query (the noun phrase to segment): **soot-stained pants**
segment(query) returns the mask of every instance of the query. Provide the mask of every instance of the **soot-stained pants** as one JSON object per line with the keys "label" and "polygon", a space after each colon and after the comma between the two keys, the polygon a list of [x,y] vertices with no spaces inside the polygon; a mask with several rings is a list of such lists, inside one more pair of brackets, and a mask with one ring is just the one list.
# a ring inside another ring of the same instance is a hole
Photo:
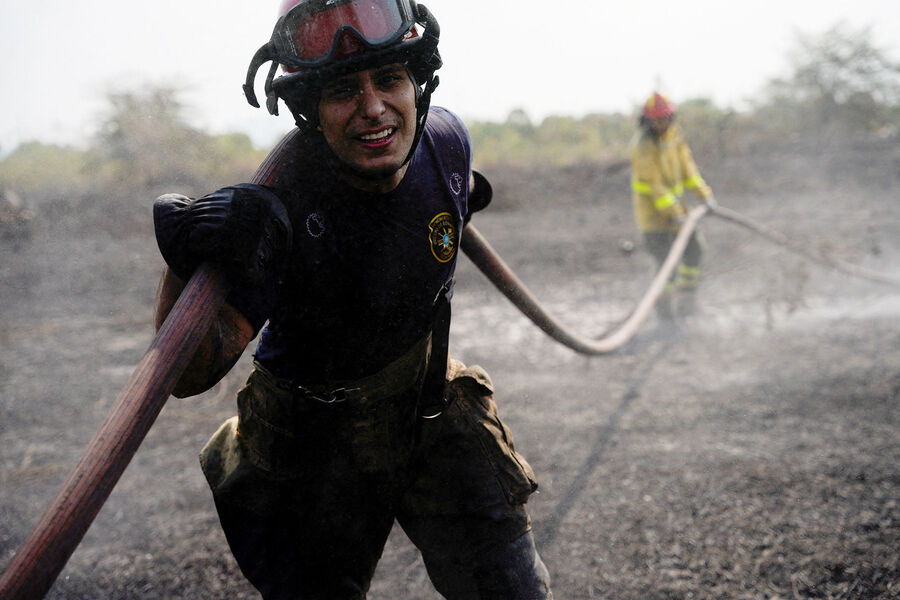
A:
{"label": "soot-stained pants", "polygon": [[448,367],[447,408],[436,419],[421,418],[416,387],[387,397],[329,404],[298,398],[258,365],[238,396],[239,415],[225,422],[205,446],[200,457],[228,541],[243,573],[266,599],[363,599],[395,519],[421,552],[430,578],[439,592],[449,599],[534,600],[552,598],[547,570],[535,549],[525,502],[537,486],[530,465],[516,452],[511,434],[498,416],[490,378],[479,366],[469,368],[452,358]]}

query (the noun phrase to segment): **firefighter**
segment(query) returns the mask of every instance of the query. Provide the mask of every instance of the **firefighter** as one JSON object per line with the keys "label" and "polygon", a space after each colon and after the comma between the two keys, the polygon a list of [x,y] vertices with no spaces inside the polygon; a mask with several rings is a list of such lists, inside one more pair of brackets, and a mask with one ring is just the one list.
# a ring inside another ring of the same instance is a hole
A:
{"label": "firefighter", "polygon": [[[711,208],[715,208],[715,200],[711,189],[701,176],[679,126],[675,123],[676,107],[668,98],[657,92],[651,95],[644,104],[639,121],[639,128],[630,145],[632,197],[636,221],[643,236],[645,247],[655,260],[657,267],[661,267],[688,211],[684,198],[686,190],[693,192]],[[685,315],[693,312],[696,301],[696,290],[700,279],[703,239],[696,229],[691,236],[681,261],[655,306],[660,319],[669,320],[675,317],[674,292],[680,292],[678,312]]]}
{"label": "firefighter", "polygon": [[221,267],[234,287],[176,388],[177,397],[206,391],[226,373],[261,329],[252,372],[237,397],[238,415],[225,422],[201,451],[201,461],[228,543],[244,575],[268,599],[363,599],[395,520],[419,549],[434,587],[447,598],[551,599],[548,573],[535,547],[525,503],[537,487],[534,474],[499,417],[490,378],[484,370],[448,356],[451,293],[460,237],[473,212],[490,201],[490,183],[473,169],[471,141],[465,125],[452,112],[429,105],[440,65],[437,22],[427,9],[413,0],[286,0],[270,40],[253,56],[244,88],[248,101],[257,106],[253,77],[264,63],[272,62],[265,85],[267,109],[274,114],[283,100],[298,125],[266,158],[253,183],[229,186],[198,199],[167,193],[153,204],[157,239],[167,266],[157,296],[157,324],[162,323],[195,266],[207,260]]}

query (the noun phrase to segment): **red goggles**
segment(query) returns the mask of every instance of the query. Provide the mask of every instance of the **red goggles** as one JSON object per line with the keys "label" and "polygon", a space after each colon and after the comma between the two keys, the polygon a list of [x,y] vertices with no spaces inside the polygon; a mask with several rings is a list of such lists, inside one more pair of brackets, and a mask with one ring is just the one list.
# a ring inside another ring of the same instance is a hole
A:
{"label": "red goggles", "polygon": [[415,15],[415,0],[308,0],[297,5],[282,17],[275,26],[271,40],[279,63],[289,67],[312,67],[329,61],[337,51],[344,33],[350,31],[369,48],[376,49],[396,43],[414,29]]}

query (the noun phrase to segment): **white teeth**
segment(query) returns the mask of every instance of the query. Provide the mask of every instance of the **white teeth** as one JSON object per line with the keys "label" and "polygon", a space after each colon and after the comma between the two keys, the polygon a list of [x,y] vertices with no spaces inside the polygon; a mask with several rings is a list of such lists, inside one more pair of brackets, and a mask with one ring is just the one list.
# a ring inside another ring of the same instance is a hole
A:
{"label": "white teeth", "polygon": [[367,141],[375,141],[382,140],[390,136],[394,132],[394,128],[390,128],[383,131],[377,133],[361,135],[361,139]]}

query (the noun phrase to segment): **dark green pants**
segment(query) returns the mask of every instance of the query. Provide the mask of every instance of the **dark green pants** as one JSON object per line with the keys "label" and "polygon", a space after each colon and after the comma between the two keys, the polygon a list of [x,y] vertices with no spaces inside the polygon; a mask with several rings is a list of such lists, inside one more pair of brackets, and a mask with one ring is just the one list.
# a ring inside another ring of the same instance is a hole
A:
{"label": "dark green pants", "polygon": [[534,547],[524,504],[536,487],[532,469],[516,451],[509,431],[498,417],[491,382],[483,370],[451,361],[448,391],[450,406],[437,419],[419,417],[416,390],[373,401],[363,399],[333,404],[298,399],[272,383],[271,376],[257,369],[238,396],[239,416],[224,423],[200,455],[229,544],[244,574],[267,598],[363,599],[395,519],[421,552],[434,586],[447,598],[551,599],[548,574]]}
{"label": "dark green pants", "polygon": [[[672,275],[671,282],[673,286],[686,290],[692,290],[696,288],[699,281],[701,263],[705,244],[699,230],[695,229],[688,241],[682,259]],[[665,231],[649,231],[643,233],[645,247],[654,259],[657,269],[661,268],[667,257],[673,242],[677,236],[677,232]]]}

